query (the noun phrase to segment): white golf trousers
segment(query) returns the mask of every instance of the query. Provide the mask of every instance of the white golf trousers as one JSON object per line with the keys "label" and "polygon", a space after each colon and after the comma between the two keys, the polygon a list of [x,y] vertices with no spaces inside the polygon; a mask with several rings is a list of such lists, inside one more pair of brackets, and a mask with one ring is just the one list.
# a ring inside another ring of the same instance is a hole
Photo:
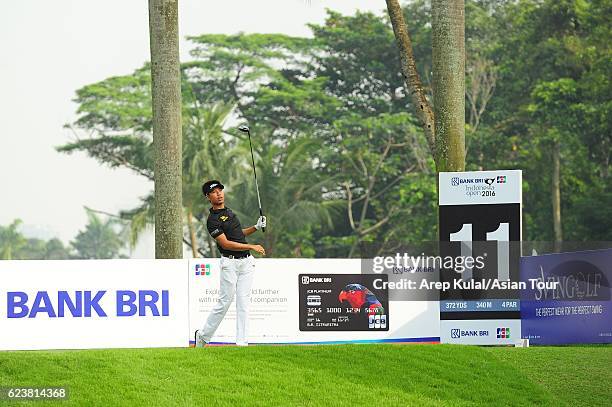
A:
{"label": "white golf trousers", "polygon": [[233,259],[225,257],[221,257],[220,264],[221,266],[219,299],[213,308],[207,319],[201,332],[202,338],[207,342],[209,342],[222,321],[235,296],[236,298],[236,345],[248,345],[248,312],[250,301],[251,288],[253,280],[255,268],[254,256],[249,256],[245,258]]}

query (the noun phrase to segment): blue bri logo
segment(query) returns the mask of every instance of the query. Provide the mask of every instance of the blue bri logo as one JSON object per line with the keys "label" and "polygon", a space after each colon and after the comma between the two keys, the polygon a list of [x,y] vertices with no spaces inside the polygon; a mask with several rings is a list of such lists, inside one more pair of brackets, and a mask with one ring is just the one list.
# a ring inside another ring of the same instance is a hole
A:
{"label": "blue bri logo", "polygon": [[[6,300],[7,308],[7,318],[34,318],[43,315],[49,318],[62,318],[70,316],[75,317],[90,318],[95,316],[107,318],[109,309],[105,310],[100,302],[108,291],[77,291],[73,292],[63,291],[54,292],[40,291],[34,296],[22,291],[8,292]],[[143,316],[169,316],[169,290],[156,291],[152,290],[141,290],[137,291],[125,290],[118,290],[115,294],[113,312],[117,317]]]}
{"label": "blue bri logo", "polygon": [[463,331],[457,328],[453,328],[455,329],[451,329],[451,338],[454,339],[458,339],[462,337],[485,337],[489,336],[489,331],[487,330],[463,330]]}

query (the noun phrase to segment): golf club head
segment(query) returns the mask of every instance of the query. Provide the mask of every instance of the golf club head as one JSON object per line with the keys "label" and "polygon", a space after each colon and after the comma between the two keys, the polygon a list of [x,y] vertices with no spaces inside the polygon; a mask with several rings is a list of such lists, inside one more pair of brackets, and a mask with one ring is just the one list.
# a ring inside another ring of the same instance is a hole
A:
{"label": "golf club head", "polygon": [[250,132],[249,127],[245,125],[243,125],[238,128],[239,130],[239,131],[243,132],[248,133]]}

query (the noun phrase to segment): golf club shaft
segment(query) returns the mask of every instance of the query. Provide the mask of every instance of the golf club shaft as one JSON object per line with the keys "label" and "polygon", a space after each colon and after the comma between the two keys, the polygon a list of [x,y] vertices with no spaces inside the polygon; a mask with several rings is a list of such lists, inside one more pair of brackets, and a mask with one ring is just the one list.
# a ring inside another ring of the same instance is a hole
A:
{"label": "golf club shaft", "polygon": [[[261,202],[260,195],[257,178],[255,165],[254,160],[254,156],[252,146],[250,130],[247,131],[247,132],[249,139],[250,150],[252,159],[252,164],[253,168],[256,187],[257,196],[259,208],[260,216],[263,216],[263,212]],[[265,232],[265,228],[266,227],[262,228],[262,232]]]}

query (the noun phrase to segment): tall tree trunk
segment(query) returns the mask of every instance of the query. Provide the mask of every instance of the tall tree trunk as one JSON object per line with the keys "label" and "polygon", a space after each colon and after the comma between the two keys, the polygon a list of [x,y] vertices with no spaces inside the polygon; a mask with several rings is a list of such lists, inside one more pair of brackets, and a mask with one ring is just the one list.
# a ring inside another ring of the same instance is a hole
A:
{"label": "tall tree trunk", "polygon": [[190,206],[187,211],[187,221],[190,239],[190,243],[192,250],[193,258],[199,257],[198,248],[198,244],[194,226],[193,221],[193,210]]}
{"label": "tall tree trunk", "polygon": [[[417,70],[407,26],[398,0],[386,0],[387,8],[396,41],[400,51],[401,70],[410,98],[416,109],[417,117],[421,123],[438,171],[463,171],[465,167],[465,34],[464,0],[432,0],[432,11],[433,88],[435,112],[427,99]],[[437,193],[440,187],[436,181]]]}
{"label": "tall tree trunk", "polygon": [[552,197],[553,219],[554,241],[555,251],[558,251],[560,243],[563,239],[562,233],[561,216],[560,182],[560,145],[559,141],[555,141],[553,145],[552,154],[553,163],[552,186]]}
{"label": "tall tree trunk", "polygon": [[433,155],[435,151],[435,141],[434,112],[427,98],[417,70],[410,38],[405,20],[398,0],[386,0],[387,8],[394,34],[399,50],[401,68],[401,72],[404,78],[406,89],[415,108],[417,117],[421,123],[432,154]]}
{"label": "tall tree trunk", "polygon": [[178,20],[178,0],[149,0],[149,17],[151,64],[154,148],[155,220],[155,258],[182,258],[182,161],[181,114],[181,101]]}
{"label": "tall tree trunk", "polygon": [[435,159],[438,171],[463,171],[465,167],[465,29],[464,0],[432,0],[432,58],[435,125]]}
{"label": "tall tree trunk", "polygon": [[209,248],[209,256],[212,258],[217,258],[218,256],[217,252],[217,248],[211,236],[207,233],[206,232],[208,246]]}

